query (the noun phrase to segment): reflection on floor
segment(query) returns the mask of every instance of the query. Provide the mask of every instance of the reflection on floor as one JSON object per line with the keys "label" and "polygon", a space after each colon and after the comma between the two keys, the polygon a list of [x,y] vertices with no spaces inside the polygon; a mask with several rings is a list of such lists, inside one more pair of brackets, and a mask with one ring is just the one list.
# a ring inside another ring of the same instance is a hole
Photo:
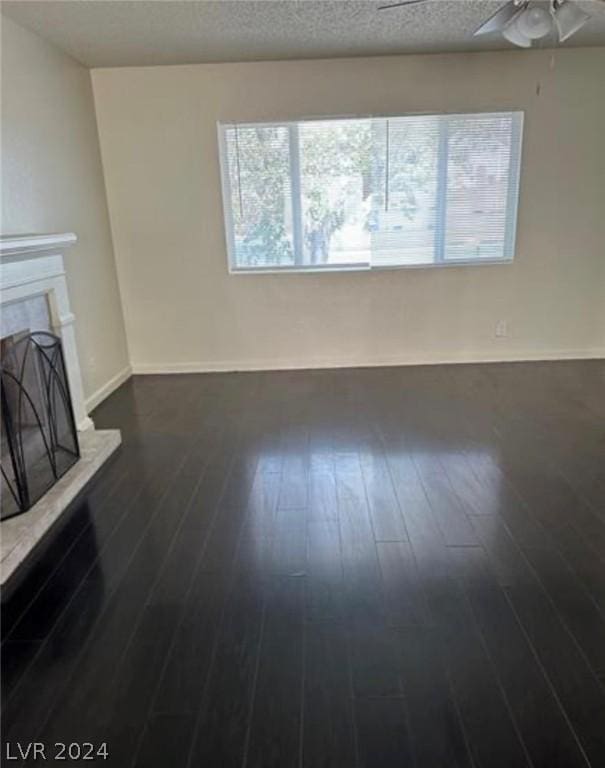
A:
{"label": "reflection on floor", "polygon": [[121,427],[125,443],[69,517],[37,565],[3,606],[4,740],[107,744],[109,757],[103,764],[124,768],[145,766],[399,768],[604,766],[605,747],[605,361],[583,362],[134,377],[93,414],[98,427]]}

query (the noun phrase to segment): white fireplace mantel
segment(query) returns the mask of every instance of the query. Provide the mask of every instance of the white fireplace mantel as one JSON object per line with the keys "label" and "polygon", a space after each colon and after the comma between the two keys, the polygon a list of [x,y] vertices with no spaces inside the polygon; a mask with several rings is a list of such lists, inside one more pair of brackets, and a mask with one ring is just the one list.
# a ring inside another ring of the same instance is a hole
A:
{"label": "white fireplace mantel", "polygon": [[10,235],[0,236],[0,255],[3,259],[7,257],[14,257],[22,255],[29,256],[38,253],[61,250],[74,244],[77,242],[77,236],[71,232],[69,233],[34,235],[36,234],[18,235]]}
{"label": "white fireplace mantel", "polygon": [[52,331],[61,337],[77,428],[81,431],[93,428],[93,423],[86,411],[74,326],[75,318],[71,310],[62,254],[64,250],[77,242],[75,233],[4,236],[0,238],[0,306],[37,296],[46,295]]}

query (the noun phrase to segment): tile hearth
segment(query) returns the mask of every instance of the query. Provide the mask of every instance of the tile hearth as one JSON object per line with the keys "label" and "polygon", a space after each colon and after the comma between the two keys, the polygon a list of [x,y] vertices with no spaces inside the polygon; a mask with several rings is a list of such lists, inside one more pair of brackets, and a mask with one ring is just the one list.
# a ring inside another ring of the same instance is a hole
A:
{"label": "tile hearth", "polygon": [[88,430],[79,434],[81,458],[29,511],[0,522],[0,584],[5,585],[58,520],[71,502],[121,444],[120,430]]}

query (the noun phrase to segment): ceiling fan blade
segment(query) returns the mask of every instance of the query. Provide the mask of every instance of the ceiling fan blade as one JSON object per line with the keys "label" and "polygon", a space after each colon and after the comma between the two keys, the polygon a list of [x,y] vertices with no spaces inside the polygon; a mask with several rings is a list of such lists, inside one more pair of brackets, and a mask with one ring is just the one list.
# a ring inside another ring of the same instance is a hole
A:
{"label": "ceiling fan blade", "polygon": [[501,32],[504,28],[520,10],[520,4],[512,0],[497,11],[473,33],[476,36],[496,32]]}
{"label": "ceiling fan blade", "polygon": [[382,5],[377,8],[377,10],[384,10],[418,4],[425,2],[427,0],[403,0],[405,1],[390,4]]}

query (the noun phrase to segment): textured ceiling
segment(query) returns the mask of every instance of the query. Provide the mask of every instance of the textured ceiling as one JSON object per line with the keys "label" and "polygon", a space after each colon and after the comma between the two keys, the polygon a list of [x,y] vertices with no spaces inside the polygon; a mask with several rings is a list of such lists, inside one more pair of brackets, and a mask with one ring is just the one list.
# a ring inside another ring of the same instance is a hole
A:
{"label": "textured ceiling", "polygon": [[[473,38],[471,33],[502,4],[504,0],[431,0],[404,8],[378,12],[377,5],[391,0],[230,0],[199,2],[195,0],[72,0],[68,2],[53,0],[12,0],[2,3],[2,12],[51,41],[85,65],[92,67],[376,55],[403,53],[489,50],[512,47],[498,35]],[[605,3],[600,0],[584,0],[579,4],[594,16],[565,46],[605,45]]]}

